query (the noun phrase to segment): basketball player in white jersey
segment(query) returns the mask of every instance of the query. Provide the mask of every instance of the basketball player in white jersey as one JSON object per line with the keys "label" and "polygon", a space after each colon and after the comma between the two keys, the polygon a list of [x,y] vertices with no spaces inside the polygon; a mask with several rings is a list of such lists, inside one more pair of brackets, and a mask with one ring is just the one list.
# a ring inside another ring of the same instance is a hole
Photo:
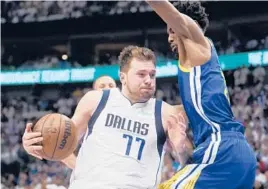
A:
{"label": "basketball player in white jersey", "polygon": [[[72,118],[77,128],[79,136],[85,134],[81,148],[78,155],[75,167],[73,179],[70,184],[71,189],[83,188],[86,189],[121,189],[125,188],[129,189],[136,188],[142,189],[155,188],[160,181],[163,146],[168,136],[175,151],[179,154],[184,150],[186,134],[185,133],[185,119],[182,113],[167,103],[152,98],[155,92],[156,80],[156,59],[154,54],[150,49],[133,46],[129,46],[124,48],[119,57],[120,71],[120,80],[122,84],[122,90],[115,89],[100,91],[90,91],[81,99]],[[41,150],[42,146],[34,146],[33,144],[42,140],[39,133],[26,133],[23,140],[24,146],[27,152],[33,155],[41,157],[37,150]],[[66,164],[73,159],[71,156],[62,161]],[[180,132],[177,133],[178,127]]]}

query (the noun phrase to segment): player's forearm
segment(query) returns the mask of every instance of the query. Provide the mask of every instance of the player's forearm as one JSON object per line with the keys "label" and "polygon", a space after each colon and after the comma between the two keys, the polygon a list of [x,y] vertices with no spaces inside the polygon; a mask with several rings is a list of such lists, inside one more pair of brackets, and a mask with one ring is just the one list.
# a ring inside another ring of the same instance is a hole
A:
{"label": "player's forearm", "polygon": [[162,19],[166,24],[174,30],[178,35],[182,35],[186,37],[191,34],[188,31],[187,25],[187,21],[183,15],[167,0],[156,1],[146,0],[146,1],[150,6]]}
{"label": "player's forearm", "polygon": [[192,161],[192,150],[191,150],[187,148],[184,148],[186,149],[182,152],[176,152],[177,157],[179,162],[181,166],[181,167],[185,167],[184,166]]}
{"label": "player's forearm", "polygon": [[[177,25],[180,24],[178,21],[184,22],[184,19],[180,12],[174,7],[172,3],[171,3],[167,0],[156,1],[146,0],[146,1],[155,12],[168,24],[171,23],[173,17],[174,20],[176,19],[177,23]],[[174,18],[175,15],[176,18]]]}
{"label": "player's forearm", "polygon": [[183,167],[187,164],[192,162],[192,157],[194,148],[192,143],[189,139],[189,137],[187,137],[187,139],[185,141],[185,145],[182,152],[178,152],[177,150],[177,153],[178,159],[182,167]]}
{"label": "player's forearm", "polygon": [[185,153],[182,154],[182,153],[178,154],[177,153],[179,164],[180,162],[181,167],[184,167],[189,161],[190,163],[191,156],[189,154]]}
{"label": "player's forearm", "polygon": [[75,167],[76,161],[76,157],[74,153],[71,154],[71,155],[61,161],[63,163],[68,167],[71,169],[74,169]]}

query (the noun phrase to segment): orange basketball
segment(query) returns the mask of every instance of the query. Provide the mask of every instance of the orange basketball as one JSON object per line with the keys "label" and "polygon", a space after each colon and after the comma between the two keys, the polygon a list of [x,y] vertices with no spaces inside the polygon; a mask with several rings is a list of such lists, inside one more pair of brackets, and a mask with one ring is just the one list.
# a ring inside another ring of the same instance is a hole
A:
{"label": "orange basketball", "polygon": [[76,128],[74,124],[71,119],[66,116],[62,114],[54,113],[41,117],[33,127],[33,132],[41,132],[42,134],[43,140],[41,144],[43,146],[43,150],[42,155],[44,159],[55,161],[59,161],[69,156],[76,148],[78,144],[78,141]]}

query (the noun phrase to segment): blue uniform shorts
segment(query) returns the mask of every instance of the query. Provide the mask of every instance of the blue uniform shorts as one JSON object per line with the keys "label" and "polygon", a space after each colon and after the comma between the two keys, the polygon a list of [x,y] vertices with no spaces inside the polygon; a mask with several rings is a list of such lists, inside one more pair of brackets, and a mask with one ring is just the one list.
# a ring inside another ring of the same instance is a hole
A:
{"label": "blue uniform shorts", "polygon": [[256,158],[252,149],[241,132],[221,132],[219,138],[216,140],[211,137],[208,137],[205,142],[201,143],[195,150],[193,154],[193,163],[187,165],[176,173],[171,179],[159,185],[158,189],[253,189],[255,178],[255,172],[257,163]]}

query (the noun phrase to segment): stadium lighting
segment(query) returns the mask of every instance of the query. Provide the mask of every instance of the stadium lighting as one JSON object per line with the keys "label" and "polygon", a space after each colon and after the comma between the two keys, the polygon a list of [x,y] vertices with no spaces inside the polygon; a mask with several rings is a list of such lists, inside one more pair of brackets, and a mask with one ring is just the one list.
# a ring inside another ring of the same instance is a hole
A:
{"label": "stadium lighting", "polygon": [[68,58],[69,57],[65,54],[63,54],[62,57],[63,60],[67,60]]}

